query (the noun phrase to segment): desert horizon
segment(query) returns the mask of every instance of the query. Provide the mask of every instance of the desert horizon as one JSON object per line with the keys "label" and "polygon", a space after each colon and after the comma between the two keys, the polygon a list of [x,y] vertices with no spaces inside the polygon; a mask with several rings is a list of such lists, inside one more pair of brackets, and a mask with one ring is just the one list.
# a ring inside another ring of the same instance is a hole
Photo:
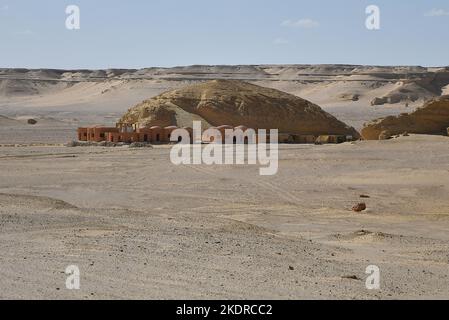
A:
{"label": "desert horizon", "polygon": [[[68,71],[43,69],[39,70],[17,69],[0,69],[0,91],[3,97],[0,103],[2,122],[20,125],[28,118],[42,117],[42,123],[51,122],[62,131],[60,139],[46,138],[53,143],[65,143],[74,137],[69,131],[75,126],[100,124],[107,125],[114,124],[130,107],[164,92],[213,79],[241,80],[262,86],[277,89],[300,97],[315,103],[338,119],[360,131],[364,123],[383,117],[400,114],[405,112],[409,113],[429,100],[448,93],[447,82],[449,75],[448,68],[398,67],[387,67],[339,65],[299,65],[275,66],[265,65],[261,66],[195,66],[164,69],[152,68],[133,70]],[[10,127],[8,131],[1,134],[0,143],[27,143]],[[6,138],[10,131],[12,136]]]}

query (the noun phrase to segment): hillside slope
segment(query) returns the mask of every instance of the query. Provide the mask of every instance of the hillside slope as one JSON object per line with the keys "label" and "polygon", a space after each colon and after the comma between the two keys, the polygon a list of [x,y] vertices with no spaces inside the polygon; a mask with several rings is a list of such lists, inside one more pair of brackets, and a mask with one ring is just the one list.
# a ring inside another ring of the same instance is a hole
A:
{"label": "hillside slope", "polygon": [[375,140],[379,139],[381,135],[385,137],[400,134],[406,132],[420,134],[439,134],[446,135],[449,124],[449,94],[436,99],[431,100],[424,104],[423,107],[419,108],[414,112],[409,114],[402,114],[396,117],[392,116],[375,120],[366,124],[361,133],[364,139],[371,140]]}
{"label": "hillside slope", "polygon": [[[263,87],[236,80],[214,80],[167,92],[143,102],[131,109],[122,117],[121,121],[147,126],[156,125],[166,126],[170,125],[185,126],[191,126],[195,117],[203,120],[212,126],[227,125],[237,126],[244,125],[256,129],[279,129],[279,132],[302,134],[337,134],[359,136],[355,129],[348,126],[309,101],[281,91]],[[192,115],[190,119],[185,117],[186,113]]]}

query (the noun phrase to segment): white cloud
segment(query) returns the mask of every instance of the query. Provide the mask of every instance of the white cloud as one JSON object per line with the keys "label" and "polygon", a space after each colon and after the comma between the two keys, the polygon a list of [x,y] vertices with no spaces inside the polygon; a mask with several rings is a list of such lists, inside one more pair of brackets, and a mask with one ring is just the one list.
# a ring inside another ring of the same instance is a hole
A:
{"label": "white cloud", "polygon": [[276,39],[272,42],[276,45],[284,45],[289,44],[289,41],[286,39],[282,38],[278,38]]}
{"label": "white cloud", "polygon": [[435,9],[435,8],[425,14],[425,16],[432,17],[438,17],[445,16],[449,16],[449,11],[442,9]]}
{"label": "white cloud", "polygon": [[300,28],[307,28],[305,29],[315,28],[320,26],[319,22],[316,21],[308,18],[304,19],[302,19],[294,21],[292,20],[286,20],[281,23],[281,26],[287,27]]}

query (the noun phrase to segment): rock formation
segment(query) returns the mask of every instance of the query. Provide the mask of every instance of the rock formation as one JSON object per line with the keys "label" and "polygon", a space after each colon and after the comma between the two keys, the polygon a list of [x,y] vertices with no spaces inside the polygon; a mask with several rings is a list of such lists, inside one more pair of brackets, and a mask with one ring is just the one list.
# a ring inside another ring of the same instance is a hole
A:
{"label": "rock formation", "polygon": [[213,80],[167,92],[143,102],[132,108],[124,115],[120,121],[141,126],[192,126],[192,120],[200,120],[207,126],[231,125],[235,127],[241,125],[256,129],[279,129],[279,133],[286,133],[310,135],[326,134],[331,135],[351,135],[355,138],[359,137],[358,132],[324,111],[318,106],[306,100],[284,92],[259,86],[236,80]]}
{"label": "rock formation", "polygon": [[429,101],[422,107],[410,114],[402,114],[396,117],[392,116],[375,120],[365,125],[361,133],[364,139],[371,140],[385,139],[395,135],[401,134],[405,132],[419,134],[429,134],[446,135],[449,124],[449,94]]}

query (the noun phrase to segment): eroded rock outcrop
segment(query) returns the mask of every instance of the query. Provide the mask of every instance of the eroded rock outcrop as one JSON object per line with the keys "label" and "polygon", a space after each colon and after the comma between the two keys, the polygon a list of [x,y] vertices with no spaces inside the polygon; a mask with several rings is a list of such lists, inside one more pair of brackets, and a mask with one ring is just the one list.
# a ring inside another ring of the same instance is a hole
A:
{"label": "eroded rock outcrop", "polygon": [[348,126],[323,110],[318,106],[308,101],[293,95],[277,90],[263,87],[236,80],[213,80],[206,82],[167,92],[143,102],[132,108],[122,117],[121,121],[142,126],[192,126],[192,120],[200,120],[207,126],[219,126],[224,124],[234,126],[244,125],[256,129],[279,129],[279,132],[299,134],[305,134],[351,135],[355,138],[359,138],[359,133],[353,128]]}
{"label": "eroded rock outcrop", "polygon": [[449,126],[449,94],[429,101],[422,107],[410,114],[402,114],[396,117],[392,116],[375,120],[365,125],[361,133],[363,138],[367,140],[387,139],[386,134],[391,137],[405,132],[419,134],[428,134],[447,135],[447,130]]}

